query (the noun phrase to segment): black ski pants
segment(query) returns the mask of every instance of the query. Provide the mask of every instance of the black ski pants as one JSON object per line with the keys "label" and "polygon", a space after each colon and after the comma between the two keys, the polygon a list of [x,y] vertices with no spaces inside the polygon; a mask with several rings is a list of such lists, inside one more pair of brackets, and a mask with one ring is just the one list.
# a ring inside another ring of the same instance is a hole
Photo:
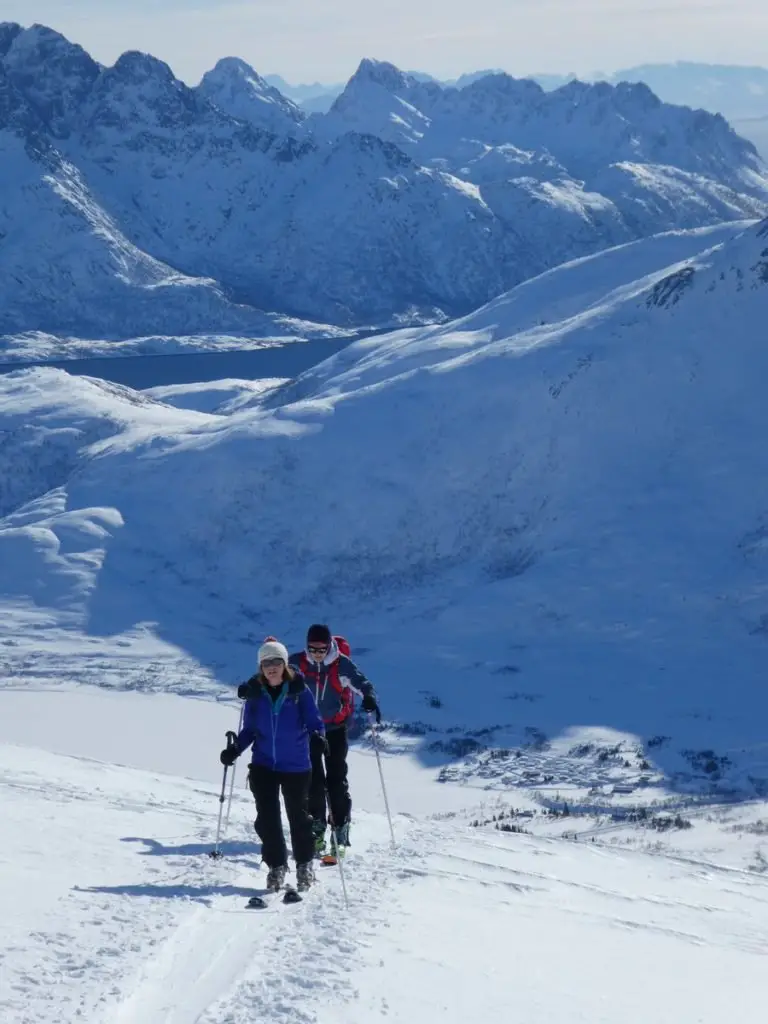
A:
{"label": "black ski pants", "polygon": [[262,844],[262,858],[268,867],[287,866],[288,860],[281,818],[280,795],[282,791],[290,831],[293,855],[297,864],[311,862],[314,857],[314,841],[312,831],[312,821],[308,809],[308,797],[311,772],[279,772],[261,766],[251,765],[249,769],[249,785],[255,799],[257,814],[254,826]]}
{"label": "black ski pants", "polygon": [[351,800],[348,784],[348,734],[346,726],[329,729],[326,733],[329,750],[327,755],[313,743],[311,747],[312,773],[309,797],[309,808],[312,819],[327,823],[326,789],[330,806],[331,824],[336,828],[349,821],[351,812]]}

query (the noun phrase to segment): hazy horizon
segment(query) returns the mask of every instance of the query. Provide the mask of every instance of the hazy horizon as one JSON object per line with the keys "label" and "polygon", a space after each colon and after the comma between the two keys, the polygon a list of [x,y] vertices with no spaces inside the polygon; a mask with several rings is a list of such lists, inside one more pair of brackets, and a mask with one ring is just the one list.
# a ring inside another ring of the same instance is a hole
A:
{"label": "hazy horizon", "polygon": [[107,11],[100,0],[3,0],[1,19],[28,26],[36,22],[55,28],[104,64],[112,64],[123,51],[133,49],[149,52],[168,63],[178,77],[192,85],[223,56],[239,56],[263,74],[279,74],[290,83],[338,83],[350,78],[363,57],[371,57],[447,79],[488,67],[498,67],[518,76],[537,74],[590,75],[645,64],[685,62],[763,67],[768,59],[760,41],[768,36],[768,11],[759,0],[713,0],[703,6],[698,0],[676,0],[671,4],[609,0],[584,0],[577,10],[569,0],[479,0],[470,7],[458,0],[445,0],[437,19],[426,0],[382,0],[364,12],[354,0],[327,0],[321,5],[300,0],[219,1],[215,0],[164,0],[162,12],[149,0],[112,0]]}

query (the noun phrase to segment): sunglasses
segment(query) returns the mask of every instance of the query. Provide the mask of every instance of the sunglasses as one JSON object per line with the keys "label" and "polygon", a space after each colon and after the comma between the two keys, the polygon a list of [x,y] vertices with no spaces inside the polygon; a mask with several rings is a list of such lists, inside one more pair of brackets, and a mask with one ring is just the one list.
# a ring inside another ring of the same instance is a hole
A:
{"label": "sunglasses", "polygon": [[321,646],[317,646],[309,645],[308,648],[309,653],[316,654],[323,654],[327,653],[328,649],[328,645]]}
{"label": "sunglasses", "polygon": [[280,666],[284,666],[284,661],[280,658],[270,658],[265,660],[261,662],[262,667],[267,668],[272,668]]}

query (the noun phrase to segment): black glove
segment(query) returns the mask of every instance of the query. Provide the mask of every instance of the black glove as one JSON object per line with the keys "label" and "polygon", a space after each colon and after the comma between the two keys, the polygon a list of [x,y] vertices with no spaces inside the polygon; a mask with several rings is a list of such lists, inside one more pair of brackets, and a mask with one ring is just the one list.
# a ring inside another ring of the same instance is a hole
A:
{"label": "black glove", "polygon": [[310,744],[313,750],[328,756],[330,752],[329,744],[326,736],[316,732],[311,734],[310,740]]}
{"label": "black glove", "polygon": [[223,765],[228,767],[233,765],[239,755],[240,752],[235,744],[229,744],[220,754],[220,760]]}
{"label": "black glove", "polygon": [[369,713],[375,713],[377,725],[381,722],[381,713],[377,702],[374,696],[370,694],[366,694],[363,698],[362,703],[363,710]]}
{"label": "black glove", "polygon": [[244,682],[239,685],[237,689],[237,695],[241,700],[245,700],[249,697],[250,693],[250,682]]}

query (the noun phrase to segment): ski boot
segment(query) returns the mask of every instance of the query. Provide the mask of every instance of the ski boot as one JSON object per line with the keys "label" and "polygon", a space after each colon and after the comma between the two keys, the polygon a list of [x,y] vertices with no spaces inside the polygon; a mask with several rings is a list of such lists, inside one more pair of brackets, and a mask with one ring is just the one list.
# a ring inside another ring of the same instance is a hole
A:
{"label": "ski boot", "polygon": [[308,890],[315,880],[313,868],[311,862],[296,864],[296,887],[298,892],[303,892]]}
{"label": "ski boot", "polygon": [[349,837],[349,831],[350,823],[346,821],[343,825],[333,828],[331,838],[330,852],[331,854],[330,858],[326,858],[327,863],[344,857],[347,848],[350,844]]}
{"label": "ski boot", "polygon": [[326,851],[327,847],[325,837],[326,824],[321,820],[313,820],[312,828],[314,843],[315,855],[320,856]]}
{"label": "ski boot", "polygon": [[278,892],[284,885],[287,869],[286,865],[279,865],[281,866],[271,867],[268,872],[266,882],[266,889],[270,892]]}

